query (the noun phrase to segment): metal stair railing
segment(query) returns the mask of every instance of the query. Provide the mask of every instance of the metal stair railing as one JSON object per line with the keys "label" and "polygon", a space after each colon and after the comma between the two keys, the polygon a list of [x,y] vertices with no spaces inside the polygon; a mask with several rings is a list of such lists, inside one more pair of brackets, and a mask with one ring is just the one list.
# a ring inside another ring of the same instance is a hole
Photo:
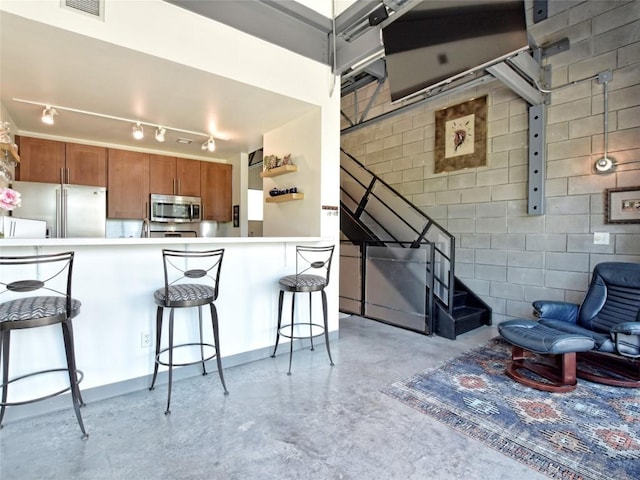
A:
{"label": "metal stair railing", "polygon": [[342,209],[347,211],[354,219],[360,222],[383,243],[406,248],[418,248],[426,242],[433,246],[433,262],[431,266],[433,277],[433,293],[447,309],[453,315],[455,276],[455,237],[429,217],[351,155],[341,148],[341,175],[340,184]]}

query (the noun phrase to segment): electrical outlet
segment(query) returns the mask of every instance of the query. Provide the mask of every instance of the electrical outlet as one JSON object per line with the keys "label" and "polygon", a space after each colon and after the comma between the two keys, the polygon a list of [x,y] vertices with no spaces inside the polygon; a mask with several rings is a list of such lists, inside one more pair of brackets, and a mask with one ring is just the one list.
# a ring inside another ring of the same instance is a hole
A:
{"label": "electrical outlet", "polygon": [[141,341],[141,348],[147,348],[151,347],[151,334],[152,333],[143,331],[140,335]]}
{"label": "electrical outlet", "polygon": [[609,232],[595,232],[594,235],[594,244],[599,245],[608,245],[609,243]]}

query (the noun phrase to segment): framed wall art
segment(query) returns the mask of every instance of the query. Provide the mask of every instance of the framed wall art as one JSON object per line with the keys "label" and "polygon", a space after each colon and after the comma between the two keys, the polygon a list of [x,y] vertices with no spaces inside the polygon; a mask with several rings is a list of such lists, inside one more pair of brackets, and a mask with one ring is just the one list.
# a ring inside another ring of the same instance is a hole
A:
{"label": "framed wall art", "polygon": [[610,224],[623,224],[640,223],[640,186],[636,187],[614,188],[605,190],[605,223]]}
{"label": "framed wall art", "polygon": [[434,173],[441,173],[486,165],[487,135],[487,95],[457,105],[440,110],[435,113],[435,164]]}

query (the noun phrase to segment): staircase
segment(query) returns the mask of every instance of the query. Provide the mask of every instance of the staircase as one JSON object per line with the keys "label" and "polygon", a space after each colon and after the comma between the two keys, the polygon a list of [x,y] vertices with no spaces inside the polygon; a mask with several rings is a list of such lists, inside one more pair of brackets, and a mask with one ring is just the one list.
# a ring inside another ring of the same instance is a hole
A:
{"label": "staircase", "polygon": [[363,316],[428,335],[435,334],[450,339],[483,325],[491,325],[491,308],[455,276],[455,238],[349,154],[342,149],[341,160],[341,246],[340,311]]}

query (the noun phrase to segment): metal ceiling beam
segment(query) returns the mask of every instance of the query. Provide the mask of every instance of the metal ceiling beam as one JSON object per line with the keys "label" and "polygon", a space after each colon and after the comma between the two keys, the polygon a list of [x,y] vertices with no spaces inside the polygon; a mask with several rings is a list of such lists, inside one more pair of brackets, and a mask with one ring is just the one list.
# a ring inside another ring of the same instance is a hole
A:
{"label": "metal ceiling beam", "polygon": [[329,34],[332,30],[332,20],[293,0],[210,1],[194,0],[164,0],[167,2],[205,17],[232,27],[251,35],[327,65],[331,65],[331,56],[329,48]]}
{"label": "metal ceiling beam", "polygon": [[543,103],[544,98],[541,92],[532,86],[510,66],[504,61],[486,68],[486,71],[510,88],[531,105],[537,105]]}

